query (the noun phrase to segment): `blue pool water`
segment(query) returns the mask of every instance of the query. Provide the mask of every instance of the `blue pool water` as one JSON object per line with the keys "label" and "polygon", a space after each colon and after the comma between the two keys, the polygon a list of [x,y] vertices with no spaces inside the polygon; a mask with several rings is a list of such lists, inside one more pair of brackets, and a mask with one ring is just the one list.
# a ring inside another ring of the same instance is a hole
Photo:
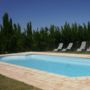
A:
{"label": "blue pool water", "polygon": [[2,57],[1,56],[0,61],[9,63],[22,66],[27,67],[28,67],[44,71],[56,74],[59,74],[68,76],[72,77],[85,76],[90,76],[90,60],[89,58],[85,58],[71,57],[54,56],[43,55],[28,55],[24,56],[8,56]]}

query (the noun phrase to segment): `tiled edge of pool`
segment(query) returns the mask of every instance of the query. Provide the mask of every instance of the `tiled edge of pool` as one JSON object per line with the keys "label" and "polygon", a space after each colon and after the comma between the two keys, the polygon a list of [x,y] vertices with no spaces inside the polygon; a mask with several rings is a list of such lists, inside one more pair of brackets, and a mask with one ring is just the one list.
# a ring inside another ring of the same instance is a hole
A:
{"label": "tiled edge of pool", "polygon": [[19,66],[14,65],[1,62],[0,63],[0,74],[7,76],[7,77],[15,79],[21,81],[30,85],[32,85],[36,87],[40,88],[44,90],[90,90],[90,77],[82,77],[74,78],[66,77],[59,75],[48,73],[41,71],[29,68],[26,68]]}
{"label": "tiled edge of pool", "polygon": [[89,58],[90,58],[90,54],[79,54],[67,53],[55,52],[20,52],[22,53],[18,53],[8,54],[1,54],[0,56],[5,56],[18,55],[22,55],[33,54],[37,54],[46,55],[50,55],[61,56],[65,56],[76,57]]}

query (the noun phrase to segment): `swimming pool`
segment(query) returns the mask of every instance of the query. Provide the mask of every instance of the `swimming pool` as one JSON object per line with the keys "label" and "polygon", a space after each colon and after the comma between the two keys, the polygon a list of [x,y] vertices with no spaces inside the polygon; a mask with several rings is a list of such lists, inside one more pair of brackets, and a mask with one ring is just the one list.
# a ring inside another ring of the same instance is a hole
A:
{"label": "swimming pool", "polygon": [[36,69],[52,73],[57,74],[68,76],[73,77],[86,76],[90,76],[90,59],[88,58],[71,57],[60,56],[56,56],[42,55],[24,55],[22,56],[10,56],[0,57],[0,61],[3,62],[4,62],[17,65],[27,67]]}

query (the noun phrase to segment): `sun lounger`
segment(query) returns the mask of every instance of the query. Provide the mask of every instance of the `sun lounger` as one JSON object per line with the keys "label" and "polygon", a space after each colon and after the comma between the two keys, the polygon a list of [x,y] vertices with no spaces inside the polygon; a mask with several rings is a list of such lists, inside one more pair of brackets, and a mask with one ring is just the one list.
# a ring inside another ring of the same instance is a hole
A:
{"label": "sun lounger", "polygon": [[82,45],[76,50],[79,51],[83,51],[81,50],[85,49],[86,45],[86,41],[84,41],[80,44]]}
{"label": "sun lounger", "polygon": [[88,52],[90,51],[90,47],[85,50]]}
{"label": "sun lounger", "polygon": [[63,43],[60,43],[57,49],[54,49],[54,51],[58,51],[58,50],[62,49],[63,45]]}
{"label": "sun lounger", "polygon": [[62,49],[62,51],[66,51],[71,49],[73,45],[73,44],[74,43],[70,42],[67,47],[67,48]]}

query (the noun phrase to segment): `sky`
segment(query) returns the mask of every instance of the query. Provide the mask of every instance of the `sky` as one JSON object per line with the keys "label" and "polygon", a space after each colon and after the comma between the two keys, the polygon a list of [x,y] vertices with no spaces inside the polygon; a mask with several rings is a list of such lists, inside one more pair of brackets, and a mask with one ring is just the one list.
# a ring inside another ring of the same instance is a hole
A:
{"label": "sky", "polygon": [[11,18],[12,18],[13,22],[18,23],[23,27],[21,28],[25,28],[27,23],[27,22],[31,21],[34,29],[42,27],[49,26],[52,24],[56,25],[57,26],[65,25],[63,24],[67,21],[68,23],[72,23],[77,22],[78,24],[87,23],[89,20],[90,22],[90,0],[0,0],[0,24],[2,24],[2,18],[5,12],[7,12]]}

